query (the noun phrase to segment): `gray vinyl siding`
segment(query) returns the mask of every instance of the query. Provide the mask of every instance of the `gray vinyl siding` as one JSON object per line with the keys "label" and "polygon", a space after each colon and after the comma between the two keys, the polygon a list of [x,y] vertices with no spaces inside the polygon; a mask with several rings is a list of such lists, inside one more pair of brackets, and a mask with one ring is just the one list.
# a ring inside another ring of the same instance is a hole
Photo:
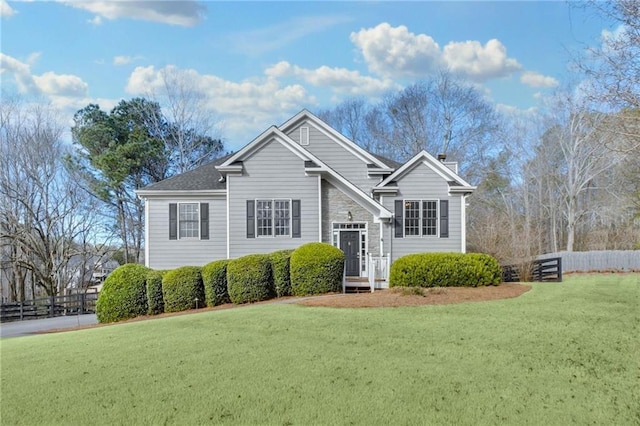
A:
{"label": "gray vinyl siding", "polygon": [[287,134],[292,139],[298,143],[300,138],[300,127],[309,127],[309,145],[304,145],[303,147],[345,178],[367,193],[371,192],[371,188],[380,182],[380,177],[368,178],[368,169],[366,163],[349,151],[320,131],[314,126],[305,122]]}
{"label": "gray vinyl siding", "polygon": [[[242,176],[228,176],[228,190],[231,195],[229,201],[230,233],[229,257],[234,258],[255,253],[267,253],[282,249],[293,249],[304,243],[319,241],[319,176],[305,176],[304,162],[279,142],[273,140],[243,162],[244,171]],[[285,237],[264,237],[246,238],[246,201],[259,199],[301,199],[301,238]]]}
{"label": "gray vinyl siding", "polygon": [[[226,197],[190,197],[186,195],[181,197],[163,198],[148,198],[148,240],[145,245],[148,251],[149,267],[155,269],[172,269],[184,265],[201,266],[215,260],[226,258]],[[191,239],[185,239],[169,240],[169,203],[190,202],[209,203],[209,240]]]}
{"label": "gray vinyl siding", "polygon": [[392,251],[392,261],[407,254],[423,252],[460,252],[462,235],[461,220],[461,208],[462,196],[457,194],[449,196],[448,191],[448,183],[440,176],[421,162],[398,181],[399,193],[393,196],[385,195],[382,202],[390,211],[395,212],[394,200],[449,200],[449,238],[442,238],[431,236],[412,236],[401,238],[395,238],[393,223],[384,227],[383,236],[385,243],[384,251]]}

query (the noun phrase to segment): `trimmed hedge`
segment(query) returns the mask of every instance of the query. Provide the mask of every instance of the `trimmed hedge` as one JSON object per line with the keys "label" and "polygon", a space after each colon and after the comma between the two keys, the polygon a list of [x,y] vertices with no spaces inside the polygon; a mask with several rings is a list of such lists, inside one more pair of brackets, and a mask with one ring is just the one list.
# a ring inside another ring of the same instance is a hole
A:
{"label": "trimmed hedge", "polygon": [[105,281],[99,296],[96,306],[96,310],[97,318],[100,323],[106,323],[119,321],[147,314],[146,277],[150,270],[143,265],[135,264],[126,264],[119,267],[110,274]]}
{"label": "trimmed hedge", "polygon": [[146,288],[148,311],[148,315],[156,315],[164,312],[164,305],[162,287],[162,280],[167,271],[163,270],[152,270],[147,274],[146,281]]}
{"label": "trimmed hedge", "polygon": [[204,286],[205,299],[206,305],[210,307],[219,305],[230,302],[227,287],[227,267],[229,260],[224,259],[211,262],[206,265],[202,268],[202,278]]}
{"label": "trimmed hedge", "polygon": [[282,250],[271,253],[269,256],[271,261],[274,285],[277,298],[278,297],[289,296],[293,293],[291,291],[290,268],[290,261],[293,250]]}
{"label": "trimmed hedge", "polygon": [[292,253],[290,263],[290,271],[292,294],[297,296],[317,294],[341,291],[344,268],[344,253],[339,249],[331,245],[323,243],[309,243],[301,246]]}
{"label": "trimmed hedge", "polygon": [[227,286],[228,292],[231,302],[238,304],[256,302],[273,298],[275,294],[271,264],[269,255],[263,254],[254,254],[235,259],[230,261],[227,266]]}
{"label": "trimmed hedge", "polygon": [[164,307],[166,312],[177,312],[196,308],[196,297],[197,299],[197,307],[205,307],[205,302],[204,289],[200,267],[190,266],[184,266],[167,272],[164,276],[162,282]]}
{"label": "trimmed hedge", "polygon": [[496,259],[486,254],[474,253],[467,254],[459,253],[421,253],[404,256],[396,260],[391,267],[389,283],[390,287],[400,286],[431,287],[465,286],[474,287],[499,284],[501,282],[502,270]]}

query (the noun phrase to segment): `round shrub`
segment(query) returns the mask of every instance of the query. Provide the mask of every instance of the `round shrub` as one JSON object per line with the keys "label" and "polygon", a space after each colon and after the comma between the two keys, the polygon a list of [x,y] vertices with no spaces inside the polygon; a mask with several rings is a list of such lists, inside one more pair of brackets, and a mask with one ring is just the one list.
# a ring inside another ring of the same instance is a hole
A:
{"label": "round shrub", "polygon": [[184,266],[167,272],[164,276],[162,282],[164,306],[166,312],[175,312],[187,310],[205,306],[204,288],[201,273],[201,268],[193,266]]}
{"label": "round shrub", "polygon": [[207,306],[215,306],[230,302],[230,301],[227,289],[227,267],[229,260],[224,259],[212,262],[206,265],[202,269],[202,277],[204,286],[205,300]]}
{"label": "round shrub", "polygon": [[146,277],[150,269],[138,264],[126,264],[119,267],[110,274],[105,281],[99,296],[96,306],[96,310],[97,318],[100,323],[105,323],[114,322],[135,317],[141,315],[147,314]]}
{"label": "round shrub", "polygon": [[291,295],[290,266],[290,261],[293,250],[280,250],[270,254],[270,258],[272,267],[273,278],[276,295],[278,297],[288,296]]}
{"label": "round shrub", "polygon": [[501,282],[502,270],[496,259],[488,255],[476,253],[469,254],[457,253],[421,253],[404,256],[396,260],[391,267],[389,283],[390,287],[399,286],[432,287],[463,286],[475,287],[489,285],[496,285]]}
{"label": "round shrub", "polygon": [[146,288],[148,311],[148,315],[156,315],[164,312],[164,305],[162,287],[162,280],[167,271],[152,270],[147,274],[146,281]]}
{"label": "round shrub", "polygon": [[344,253],[339,249],[331,245],[323,243],[309,243],[301,246],[292,253],[290,263],[290,271],[292,294],[298,296],[341,291],[344,268]]}
{"label": "round shrub", "polygon": [[230,261],[227,266],[227,287],[229,296],[232,303],[238,304],[256,302],[273,298],[275,295],[271,265],[269,256],[264,254],[254,254],[235,259]]}

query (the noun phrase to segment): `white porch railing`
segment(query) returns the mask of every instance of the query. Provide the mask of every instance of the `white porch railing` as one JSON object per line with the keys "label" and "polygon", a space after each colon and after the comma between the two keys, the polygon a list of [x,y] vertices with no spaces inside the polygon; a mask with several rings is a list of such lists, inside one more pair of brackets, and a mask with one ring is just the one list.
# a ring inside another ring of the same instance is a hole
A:
{"label": "white porch railing", "polygon": [[368,272],[369,284],[372,292],[374,292],[375,287],[375,283],[381,281],[387,281],[389,277],[390,263],[390,256],[389,254],[378,256],[374,256],[368,252]]}

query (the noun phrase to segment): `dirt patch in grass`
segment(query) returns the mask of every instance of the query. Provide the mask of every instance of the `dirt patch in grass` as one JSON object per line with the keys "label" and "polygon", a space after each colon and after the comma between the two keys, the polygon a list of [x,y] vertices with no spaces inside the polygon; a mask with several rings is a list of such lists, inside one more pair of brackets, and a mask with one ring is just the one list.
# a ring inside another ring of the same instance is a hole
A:
{"label": "dirt patch in grass", "polygon": [[316,306],[342,308],[400,307],[405,306],[417,306],[439,304],[449,304],[469,302],[485,301],[517,297],[530,290],[531,286],[523,284],[502,284],[497,286],[477,287],[478,288],[464,287],[412,288],[403,287],[381,290],[377,290],[373,293],[345,294],[337,294],[305,299],[295,303],[307,306]]}

